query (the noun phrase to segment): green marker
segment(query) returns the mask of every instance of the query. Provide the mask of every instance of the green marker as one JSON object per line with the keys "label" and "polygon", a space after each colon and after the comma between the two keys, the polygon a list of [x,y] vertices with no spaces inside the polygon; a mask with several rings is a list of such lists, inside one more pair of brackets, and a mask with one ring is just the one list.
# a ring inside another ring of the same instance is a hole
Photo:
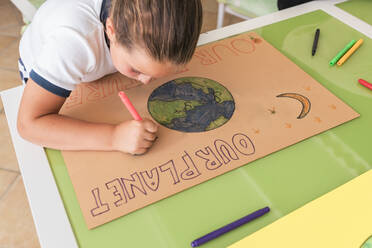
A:
{"label": "green marker", "polygon": [[345,48],[338,53],[330,62],[329,64],[332,66],[336,64],[339,59],[356,43],[356,40],[353,40],[347,44]]}

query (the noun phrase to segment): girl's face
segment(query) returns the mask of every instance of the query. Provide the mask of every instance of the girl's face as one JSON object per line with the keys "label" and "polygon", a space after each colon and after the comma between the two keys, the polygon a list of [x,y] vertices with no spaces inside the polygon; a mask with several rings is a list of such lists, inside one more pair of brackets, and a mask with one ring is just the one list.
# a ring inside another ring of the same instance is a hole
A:
{"label": "girl's face", "polygon": [[118,71],[122,74],[130,78],[140,81],[145,84],[147,84],[153,79],[163,77],[177,72],[181,66],[173,64],[169,62],[160,62],[156,61],[147,54],[144,50],[139,47],[135,47],[130,50],[121,45],[116,41],[113,26],[110,18],[108,18],[106,24],[106,32],[110,41],[110,51],[113,64]]}
{"label": "girl's face", "polygon": [[153,79],[163,77],[172,74],[176,72],[179,67],[171,63],[161,63],[154,60],[149,56],[141,49],[137,48],[132,48],[130,51],[124,47],[115,42],[110,44],[110,51],[113,64],[118,71],[122,74],[130,78],[140,81],[145,84],[149,83]]}

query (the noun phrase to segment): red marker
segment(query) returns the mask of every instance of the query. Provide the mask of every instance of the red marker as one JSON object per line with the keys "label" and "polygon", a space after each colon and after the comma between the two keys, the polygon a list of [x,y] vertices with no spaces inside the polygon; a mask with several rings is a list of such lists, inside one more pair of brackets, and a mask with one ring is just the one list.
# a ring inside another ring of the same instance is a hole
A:
{"label": "red marker", "polygon": [[142,119],[140,115],[138,113],[129,99],[123,91],[120,91],[118,94],[124,104],[134,119],[138,121],[141,121]]}
{"label": "red marker", "polygon": [[362,85],[371,90],[372,90],[372,84],[362,79],[359,79],[358,82]]}

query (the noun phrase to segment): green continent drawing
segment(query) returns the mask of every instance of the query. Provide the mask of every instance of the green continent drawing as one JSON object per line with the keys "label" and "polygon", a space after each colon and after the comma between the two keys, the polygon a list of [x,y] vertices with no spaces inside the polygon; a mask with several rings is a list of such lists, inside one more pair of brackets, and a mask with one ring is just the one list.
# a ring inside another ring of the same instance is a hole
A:
{"label": "green continent drawing", "polygon": [[150,96],[148,100],[148,109],[153,118],[160,124],[174,130],[185,132],[202,132],[214,129],[219,127],[226,123],[233,115],[235,108],[234,99],[228,90],[220,84],[210,79],[198,77],[185,77],[172,80],[155,89]]}

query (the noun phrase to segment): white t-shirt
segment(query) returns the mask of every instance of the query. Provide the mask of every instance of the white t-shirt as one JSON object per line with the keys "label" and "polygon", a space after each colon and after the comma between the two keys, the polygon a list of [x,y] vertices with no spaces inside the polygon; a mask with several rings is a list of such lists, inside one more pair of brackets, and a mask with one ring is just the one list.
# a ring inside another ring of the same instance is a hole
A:
{"label": "white t-shirt", "polygon": [[78,83],[93,81],[116,71],[115,67],[113,66],[108,45],[105,39],[104,26],[100,18],[102,12],[105,8],[106,0],[48,0],[40,7],[34,17],[32,22],[24,33],[20,42],[20,57],[28,73],[30,78],[42,87],[51,92],[63,97],[68,97],[70,93]]}

